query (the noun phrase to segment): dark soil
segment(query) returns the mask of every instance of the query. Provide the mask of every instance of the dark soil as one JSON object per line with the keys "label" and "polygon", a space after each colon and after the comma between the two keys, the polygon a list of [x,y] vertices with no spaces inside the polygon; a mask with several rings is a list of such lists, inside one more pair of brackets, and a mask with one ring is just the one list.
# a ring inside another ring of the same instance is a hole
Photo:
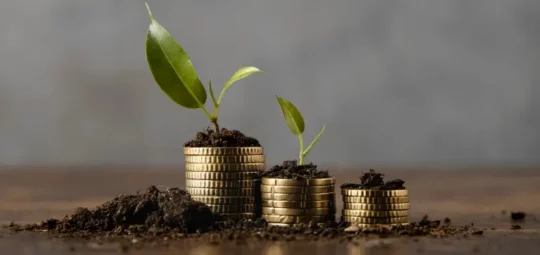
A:
{"label": "dark soil", "polygon": [[395,179],[390,181],[384,182],[384,174],[375,172],[372,168],[367,172],[362,174],[360,178],[360,183],[344,183],[340,188],[355,189],[359,189],[382,190],[400,190],[405,189],[404,185],[404,181],[400,179]]}
{"label": "dark soil", "polygon": [[185,147],[259,147],[260,145],[259,141],[254,138],[246,136],[238,130],[229,130],[223,127],[218,135],[213,129],[207,128],[207,129],[197,133],[196,138],[193,140],[189,141],[184,144]]}
{"label": "dark soil", "polygon": [[518,212],[511,212],[511,219],[514,221],[520,221],[524,220],[526,216],[525,212],[520,211]]}
{"label": "dark soil", "polygon": [[208,206],[199,202],[193,201],[188,193],[177,188],[172,188],[165,191],[158,190],[155,186],[151,186],[145,192],[134,195],[121,195],[92,210],[85,208],[77,208],[73,214],[61,220],[50,219],[37,224],[24,226],[24,230],[46,230],[58,233],[78,233],[82,232],[95,233],[103,233],[112,232],[116,233],[131,232],[146,232],[152,229],[158,229],[190,233],[211,228],[217,218],[210,210]]}
{"label": "dark soil", "polygon": [[279,178],[288,179],[307,179],[326,178],[330,177],[327,170],[318,170],[316,165],[311,163],[302,165],[297,165],[297,160],[291,161],[284,161],[282,165],[276,165],[270,169],[265,171],[259,177]]}
{"label": "dark soil", "polygon": [[20,226],[14,224],[4,227],[14,232],[27,231],[41,231],[46,230],[55,237],[82,238],[102,241],[129,240],[131,244],[142,244],[146,243],[153,244],[165,244],[169,241],[187,238],[197,238],[210,244],[218,244],[222,242],[232,242],[238,245],[242,245],[253,240],[286,241],[295,241],[299,240],[310,241],[338,240],[342,242],[355,242],[354,238],[373,237],[380,237],[384,238],[405,236],[414,237],[424,236],[442,238],[440,237],[480,235],[484,232],[469,225],[461,226],[441,225],[441,220],[431,221],[426,216],[421,221],[399,226],[380,226],[368,228],[351,227],[346,223],[328,222],[320,225],[312,224],[301,225],[289,228],[271,227],[262,219],[254,220],[244,220],[236,222],[231,220],[222,219],[214,222],[212,228],[205,232],[201,231],[189,234],[175,229],[166,229],[152,228],[145,230],[131,228],[115,231],[92,232],[80,230],[76,231],[71,231],[64,233],[57,231],[59,222],[45,221],[37,225]]}

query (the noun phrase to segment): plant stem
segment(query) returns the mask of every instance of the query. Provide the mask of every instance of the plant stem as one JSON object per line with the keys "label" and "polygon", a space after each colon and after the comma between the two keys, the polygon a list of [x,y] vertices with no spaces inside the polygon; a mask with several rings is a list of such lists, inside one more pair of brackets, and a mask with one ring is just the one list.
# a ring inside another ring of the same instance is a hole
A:
{"label": "plant stem", "polygon": [[214,125],[217,133],[218,135],[220,132],[219,124],[218,123],[218,119],[219,105],[215,105],[212,118],[211,117],[211,121]]}
{"label": "plant stem", "polygon": [[212,121],[212,117],[209,112],[204,106],[203,104],[201,107],[201,108],[205,113],[210,121]]}
{"label": "plant stem", "polygon": [[302,134],[301,134],[298,136],[300,144],[299,161],[299,165],[303,165],[304,161],[304,143]]}
{"label": "plant stem", "polygon": [[207,116],[211,123],[213,123],[215,127],[216,131],[217,134],[221,133],[220,132],[219,126],[217,120],[217,108],[215,108],[214,112],[214,116],[210,115],[209,111],[203,106],[201,107]]}
{"label": "plant stem", "polygon": [[218,134],[220,133],[220,128],[219,126],[217,117],[213,117],[211,120],[211,121],[214,125],[217,135]]}

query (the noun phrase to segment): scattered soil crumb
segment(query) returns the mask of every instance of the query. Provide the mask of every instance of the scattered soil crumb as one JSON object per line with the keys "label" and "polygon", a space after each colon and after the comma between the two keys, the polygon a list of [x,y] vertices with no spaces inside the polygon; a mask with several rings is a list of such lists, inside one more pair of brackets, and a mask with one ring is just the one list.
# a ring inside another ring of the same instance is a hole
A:
{"label": "scattered soil crumb", "polygon": [[237,130],[229,130],[225,128],[222,128],[220,134],[216,133],[213,129],[208,128],[196,134],[196,139],[189,141],[184,144],[185,147],[259,147],[260,145],[259,141],[254,138],[246,136],[241,132]]}
{"label": "scattered soil crumb", "polygon": [[522,228],[520,225],[514,224],[511,226],[512,231],[513,230],[518,230]]}
{"label": "scattered soil crumb", "polygon": [[517,212],[511,212],[511,219],[515,221],[517,221],[524,220],[526,216],[527,215],[523,212],[521,211]]}
{"label": "scattered soil crumb", "polygon": [[451,224],[451,219],[447,217],[446,217],[443,222],[444,222],[445,225],[447,225]]}
{"label": "scattered soil crumb", "polygon": [[398,190],[405,189],[404,185],[404,181],[400,179],[395,179],[390,181],[384,182],[384,174],[376,172],[372,169],[367,172],[362,174],[360,178],[360,183],[344,183],[340,188],[355,189],[359,189],[382,190]]}
{"label": "scattered soil crumb", "polygon": [[472,235],[483,235],[484,231],[482,230],[477,230],[479,231],[472,232]]}
{"label": "scattered soil crumb", "polygon": [[265,171],[259,177],[281,178],[286,179],[307,179],[326,178],[330,177],[327,170],[318,170],[316,165],[312,163],[302,165],[298,165],[296,160],[291,161],[284,161],[282,165],[276,165],[270,169]]}
{"label": "scattered soil crumb", "polygon": [[50,219],[37,224],[21,226],[14,223],[1,227],[15,232],[28,231],[47,232],[54,237],[65,238],[82,238],[96,243],[113,242],[118,242],[120,251],[129,252],[131,248],[154,247],[161,246],[168,247],[171,241],[188,238],[195,238],[202,243],[215,244],[227,242],[242,245],[258,240],[277,241],[314,241],[337,240],[341,243],[354,243],[362,238],[379,237],[383,238],[394,237],[411,237],[428,236],[440,238],[453,236],[464,237],[471,235],[478,235],[482,232],[468,225],[460,226],[441,225],[441,220],[430,220],[427,215],[417,222],[398,226],[382,225],[366,228],[356,226],[343,222],[339,223],[332,221],[321,224],[301,224],[297,226],[286,228],[268,226],[267,222],[263,219],[234,221],[211,213],[207,206],[191,200],[189,194],[179,189],[170,189],[166,191],[160,191],[152,186],[143,194],[120,196],[106,203],[95,210],[79,209],[72,215],[61,220]]}
{"label": "scattered soil crumb", "polygon": [[61,222],[53,229],[46,223],[23,226],[16,225],[3,227],[16,232],[23,231],[41,231],[46,230],[56,237],[83,238],[100,242],[109,241],[120,241],[124,243],[122,250],[129,250],[128,246],[149,244],[154,245],[165,244],[169,241],[187,238],[194,238],[210,244],[215,244],[233,241],[239,245],[254,240],[289,241],[301,240],[312,241],[337,239],[341,242],[355,242],[355,238],[376,237],[397,237],[404,236],[408,237],[429,236],[440,238],[454,236],[478,235],[482,232],[470,226],[440,226],[440,220],[430,220],[426,217],[418,222],[413,222],[407,225],[392,226],[388,225],[382,225],[366,228],[357,227],[346,223],[329,222],[317,225],[302,224],[294,227],[286,228],[268,226],[264,219],[235,221],[217,216],[216,221],[208,220],[213,224],[205,231],[199,230],[192,233],[187,233],[178,228],[134,228],[128,227],[122,230],[118,228],[113,231],[90,231],[71,229],[66,233],[61,231]]}

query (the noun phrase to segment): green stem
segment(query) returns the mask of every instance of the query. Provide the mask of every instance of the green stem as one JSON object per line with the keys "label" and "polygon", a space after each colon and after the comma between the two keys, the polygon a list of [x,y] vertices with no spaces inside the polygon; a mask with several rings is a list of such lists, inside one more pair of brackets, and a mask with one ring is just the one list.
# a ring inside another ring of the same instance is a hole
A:
{"label": "green stem", "polygon": [[299,158],[300,162],[299,160],[299,165],[303,165],[304,161],[304,156],[305,156],[303,152],[304,152],[304,143],[302,134],[301,134],[297,137],[299,138],[300,146]]}
{"label": "green stem", "polygon": [[211,116],[209,112],[207,109],[206,109],[204,105],[202,105],[201,108],[205,113],[210,121],[211,123],[213,120],[212,114]]}

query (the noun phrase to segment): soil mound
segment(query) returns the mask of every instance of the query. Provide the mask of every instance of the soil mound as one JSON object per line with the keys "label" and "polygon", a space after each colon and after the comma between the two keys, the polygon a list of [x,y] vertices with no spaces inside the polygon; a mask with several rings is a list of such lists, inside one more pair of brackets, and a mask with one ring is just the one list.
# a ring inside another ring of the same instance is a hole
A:
{"label": "soil mound", "polygon": [[282,165],[276,165],[270,169],[263,172],[260,176],[263,177],[275,178],[292,179],[306,179],[325,178],[329,178],[330,176],[326,170],[318,170],[316,165],[311,163],[303,165],[298,165],[296,160],[292,161],[284,161]]}
{"label": "soil mound", "polygon": [[223,127],[218,135],[214,130],[208,128],[207,129],[197,133],[196,138],[183,144],[186,147],[259,147],[260,145],[259,141],[254,138],[246,136],[241,132],[237,130],[229,130]]}
{"label": "soil mound", "polygon": [[109,232],[113,231],[119,233],[124,231],[139,232],[143,232],[153,229],[174,230],[186,233],[191,233],[201,230],[205,230],[212,227],[216,218],[207,205],[192,200],[190,195],[185,191],[176,188],[172,188],[165,191],[160,191],[155,186],[151,186],[143,193],[139,193],[135,195],[121,195],[105,203],[94,210],[90,210],[86,208],[77,208],[73,214],[61,220],[53,219],[46,220],[40,224],[24,226],[25,230],[33,230],[42,229],[62,233],[85,232]]}

